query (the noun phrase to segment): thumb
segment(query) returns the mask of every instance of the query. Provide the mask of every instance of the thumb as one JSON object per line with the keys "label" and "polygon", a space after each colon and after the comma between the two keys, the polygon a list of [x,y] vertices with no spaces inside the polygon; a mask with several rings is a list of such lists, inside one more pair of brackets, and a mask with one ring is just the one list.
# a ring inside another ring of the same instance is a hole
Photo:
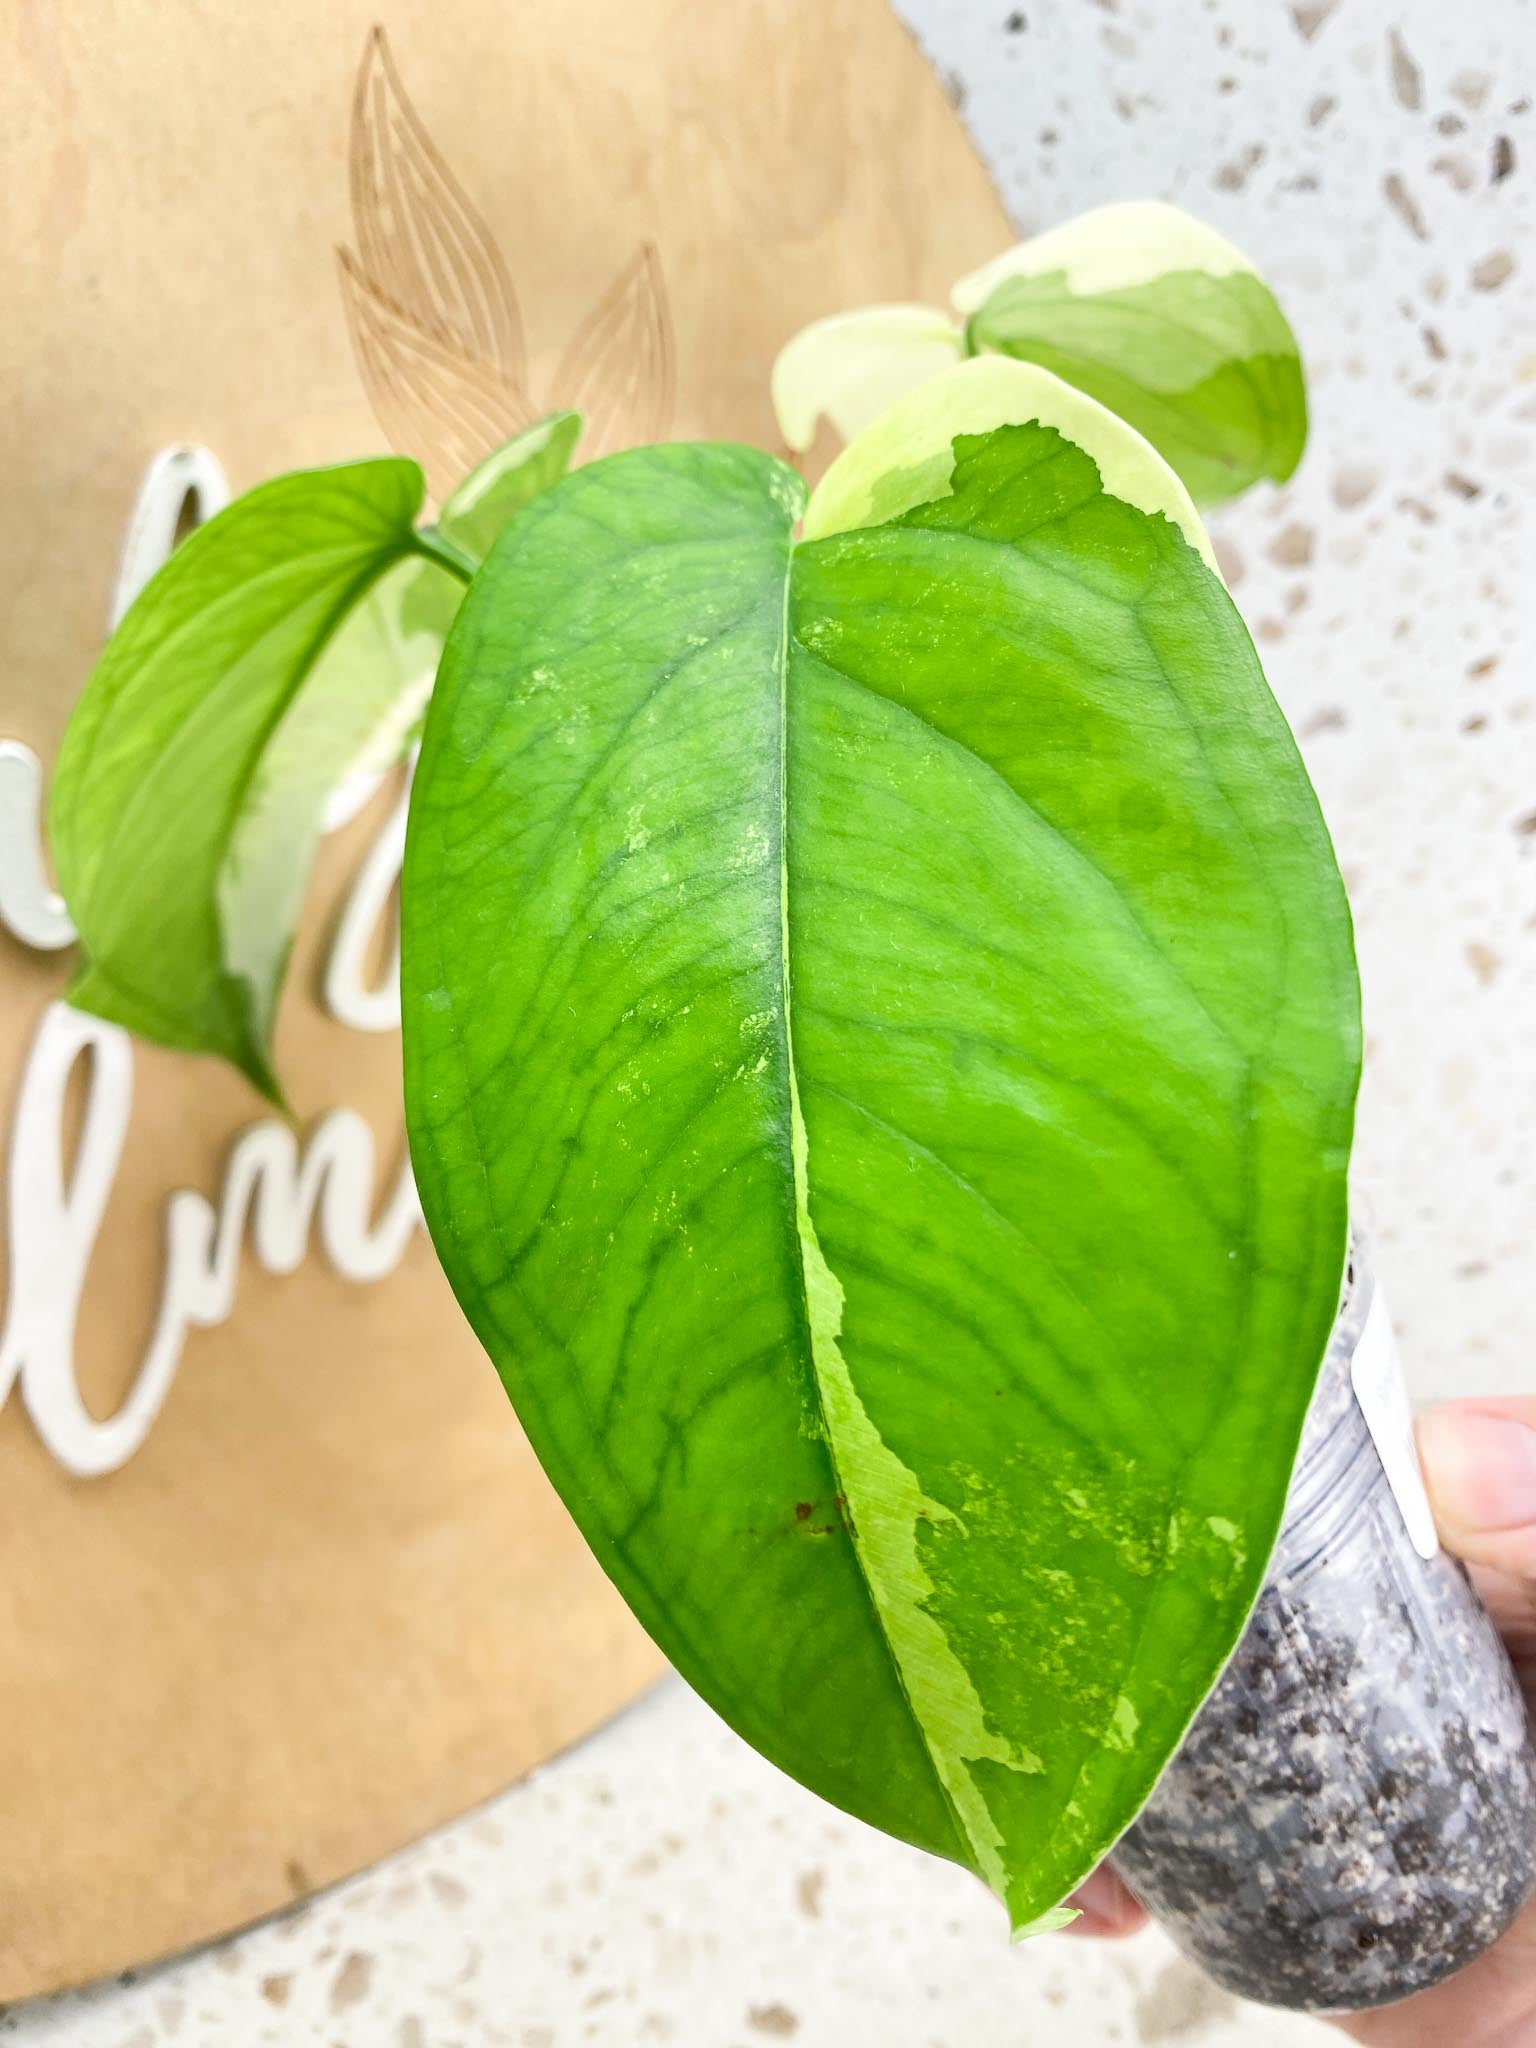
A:
{"label": "thumb", "polygon": [[1417,1436],[1426,1482],[1439,1533],[1447,1548],[1468,1562],[1492,1566],[1521,1579],[1536,1583],[1536,1397],[1454,1401],[1430,1409],[1417,1419]]}

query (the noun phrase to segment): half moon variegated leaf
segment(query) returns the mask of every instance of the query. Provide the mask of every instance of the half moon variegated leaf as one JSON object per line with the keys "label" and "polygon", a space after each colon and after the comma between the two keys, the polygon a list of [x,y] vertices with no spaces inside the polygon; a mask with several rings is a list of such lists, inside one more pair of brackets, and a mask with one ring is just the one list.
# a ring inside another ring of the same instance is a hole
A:
{"label": "half moon variegated leaf", "polygon": [[1093,460],[1106,492],[1140,510],[1167,518],[1214,571],[1217,566],[1209,537],[1188,491],[1154,448],[1098,402],[1052,375],[993,355],[955,364],[892,404],[834,460],[810,495],[803,518],[803,536],[809,540],[858,527],[882,525],[923,504],[947,495],[951,489],[957,436],[987,434],[999,426],[1038,423],[1054,429]]}
{"label": "half moon variegated leaf", "polygon": [[1211,503],[1233,496],[1265,476],[1281,482],[1294,471],[1306,441],[1306,391],[1296,340],[1271,290],[1240,251],[1217,232],[1171,205],[1136,201],[1097,209],[1018,246],[957,285],[953,302],[968,318],[968,345],[1043,366],[1094,397],[1141,432],[1173,466],[1198,502]]}
{"label": "half moon variegated leaf", "polygon": [[691,1682],[763,1753],[842,1807],[981,1873],[1023,1929],[1040,1925],[1134,1816],[1238,1636],[1262,1576],[1340,1283],[1359,1020],[1348,911],[1316,800],[1232,603],[1178,525],[1106,491],[1099,458],[1036,421],[958,438],[930,495],[883,520],[798,540],[799,480],[764,454],[721,445],[646,448],[587,466],[531,507],[476,580],[450,637],[418,764],[403,887],[407,1101],[414,1164],[438,1252],[548,1471],[634,1610]]}

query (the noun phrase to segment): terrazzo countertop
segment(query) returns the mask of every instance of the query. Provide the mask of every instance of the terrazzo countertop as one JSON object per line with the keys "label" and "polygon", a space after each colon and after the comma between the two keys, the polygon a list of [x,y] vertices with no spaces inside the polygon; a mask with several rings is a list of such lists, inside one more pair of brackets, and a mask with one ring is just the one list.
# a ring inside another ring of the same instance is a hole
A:
{"label": "terrazzo countertop", "polygon": [[[15,2009],[0,2024],[0,2041],[41,2048],[670,2048],[1085,2048],[1087,2043],[1214,2044],[1236,2007],[1152,1934],[1112,1949],[1049,1938],[1010,1950],[1000,1909],[974,1879],[837,1814],[750,1752],[678,1680],[669,1680],[602,1734],[472,1816],[355,1880],[238,1939],[122,1984]],[[1311,2023],[1256,2012],[1231,2038],[1258,2048],[1324,2048]]]}
{"label": "terrazzo countertop", "polygon": [[[1357,914],[1370,1039],[1357,1165],[1415,1394],[1536,1389],[1536,1034],[1536,504],[1535,8],[1525,0],[1021,0],[902,0],[1025,232],[1118,197],[1162,196],[1184,204],[1236,239],[1274,282],[1307,354],[1315,419],[1310,451],[1290,487],[1260,491],[1213,523],[1227,576],[1302,743],[1332,825]],[[997,1909],[971,1880],[840,1817],[774,1773],[673,1681],[577,1752],[389,1863],[238,1939],[139,1978],[9,2011],[0,2036],[36,2048],[492,2048],[754,2048],[789,2040],[804,2048],[1080,2048],[1089,2043],[1261,2048],[1326,2040],[1314,2023],[1243,2008],[1209,1987],[1152,1932],[1115,1948],[1048,1938],[1010,1951]]]}

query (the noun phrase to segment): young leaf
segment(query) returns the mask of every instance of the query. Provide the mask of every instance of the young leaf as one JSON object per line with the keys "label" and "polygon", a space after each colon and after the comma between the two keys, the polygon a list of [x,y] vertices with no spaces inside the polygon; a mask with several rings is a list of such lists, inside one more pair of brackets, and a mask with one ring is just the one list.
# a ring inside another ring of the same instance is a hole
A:
{"label": "young leaf", "polygon": [[[417,465],[391,458],[284,477],[248,493],[191,536],[144,589],[103,653],[65,731],[53,785],[50,823],[60,885],[86,952],[70,1000],[166,1045],[222,1054],[275,1097],[269,1057],[270,1018],[323,800],[398,686],[393,671],[364,662],[341,661],[297,715],[303,731],[286,723],[317,660],[360,598],[417,545],[412,527],[423,493]],[[279,761],[304,777],[298,788],[275,769]]]}
{"label": "young leaf", "polygon": [[838,434],[850,441],[887,406],[910,389],[955,364],[964,353],[964,333],[941,313],[922,305],[888,305],[822,319],[800,331],[779,353],[772,370],[772,401],[784,440],[792,451],[806,452],[814,440],[818,419],[824,415]]}
{"label": "young leaf", "polygon": [[950,492],[956,436],[988,433],[1000,425],[1035,422],[1054,428],[1093,459],[1105,491],[1143,511],[1165,516],[1215,572],[1216,558],[1197,510],[1179,479],[1152,447],[1096,401],[1053,376],[995,356],[958,363],[886,408],[829,466],[806,506],[802,531],[806,540],[885,522]]}
{"label": "young leaf", "polygon": [[1306,442],[1306,391],[1296,340],[1272,293],[1241,252],[1206,225],[1168,204],[1139,202],[1102,207],[1020,245],[955,287],[954,304],[969,317],[969,345],[1040,365],[1093,396],[1140,431],[1177,471],[1198,503],[1230,498],[1265,475],[1281,482],[1293,472]]}
{"label": "young leaf", "polygon": [[[1131,1820],[1234,1644],[1261,1579],[1340,1283],[1359,1020],[1348,911],[1315,798],[1236,611],[1178,525],[1109,493],[1084,449],[1037,421],[958,439],[942,475],[883,521],[796,542],[799,481],[766,455],[728,446],[648,447],[583,468],[530,509],[468,594],[447,648],[415,783],[403,894],[407,1104],[415,1169],[439,1253],[550,1474],[630,1604],[687,1677],[762,1752],[841,1806],[982,1873],[1022,1928],[1037,1925]],[[1011,365],[1043,406],[1052,380]],[[1146,459],[1123,428],[1127,472]]]}
{"label": "young leaf", "polygon": [[437,522],[437,529],[478,562],[489,550],[514,515],[566,473],[582,430],[582,414],[565,409],[551,414],[524,429],[485,459],[445,500]]}
{"label": "young leaf", "polygon": [[[422,488],[416,465],[391,460],[285,478],[249,494],[190,540],[143,593],[104,655],[67,730],[54,787],[52,823],[63,885],[89,957],[70,999],[167,1045],[223,1054],[272,1096],[271,1033],[289,951],[330,796],[347,775],[388,768],[418,724],[466,578],[515,514],[565,471],[581,428],[578,415],[561,412],[525,430],[483,462],[444,503],[434,543],[413,533]],[[446,543],[461,569],[421,550]]]}
{"label": "young leaf", "polygon": [[[317,658],[283,727],[293,741],[283,779],[294,773],[314,785],[318,803],[329,815],[330,799],[339,784],[368,783],[387,773],[417,737],[443,647],[474,559],[467,557],[461,574],[450,570],[439,560],[412,553],[387,570],[341,622]],[[339,711],[348,716],[347,731],[336,730],[320,759],[302,733],[303,704],[317,699],[316,717],[329,724]]]}

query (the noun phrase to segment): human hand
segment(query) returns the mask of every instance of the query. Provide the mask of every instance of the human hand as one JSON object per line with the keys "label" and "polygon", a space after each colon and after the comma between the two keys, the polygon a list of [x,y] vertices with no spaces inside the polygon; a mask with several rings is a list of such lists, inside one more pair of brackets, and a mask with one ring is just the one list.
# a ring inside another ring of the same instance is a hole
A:
{"label": "human hand", "polygon": [[[1422,1462],[1441,1541],[1462,1559],[1507,1646],[1529,1705],[1536,1709],[1536,1397],[1449,1402],[1426,1412],[1416,1425]],[[1397,2004],[1333,2020],[1343,2033],[1368,2048],[1536,2048],[1536,1905],[1533,1900],[1499,1941],[1478,1960],[1446,1981]],[[1102,1938],[1135,1933],[1148,1915],[1112,1870],[1103,1865],[1071,1897],[1082,1916],[1068,1932]]]}

